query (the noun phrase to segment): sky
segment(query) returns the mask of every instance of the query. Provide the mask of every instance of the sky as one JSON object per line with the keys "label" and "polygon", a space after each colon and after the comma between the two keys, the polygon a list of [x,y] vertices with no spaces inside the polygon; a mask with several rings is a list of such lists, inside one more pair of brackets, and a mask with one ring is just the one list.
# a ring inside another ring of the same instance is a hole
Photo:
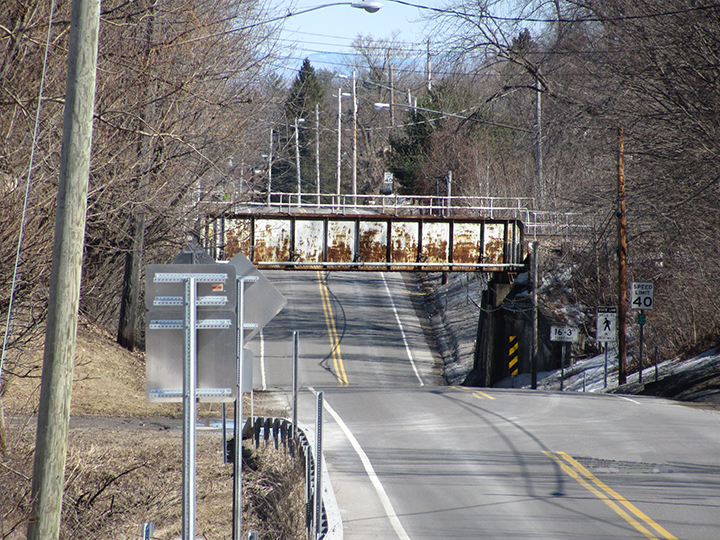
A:
{"label": "sky", "polygon": [[[391,0],[380,0],[383,6],[377,13],[368,13],[361,9],[355,9],[348,5],[331,6],[285,19],[281,40],[282,47],[289,49],[295,47],[289,66],[294,71],[299,69],[304,58],[308,57],[315,68],[338,69],[341,61],[341,53],[350,53],[351,44],[358,35],[371,36],[375,39],[391,38],[396,30],[400,32],[396,39],[419,46],[427,41],[423,34],[426,24],[422,19],[423,12],[427,15],[428,11],[392,2]],[[331,2],[307,0],[272,0],[275,14],[285,12],[293,6],[293,12]],[[439,0],[418,0],[413,2],[420,5],[440,7],[443,2]]]}

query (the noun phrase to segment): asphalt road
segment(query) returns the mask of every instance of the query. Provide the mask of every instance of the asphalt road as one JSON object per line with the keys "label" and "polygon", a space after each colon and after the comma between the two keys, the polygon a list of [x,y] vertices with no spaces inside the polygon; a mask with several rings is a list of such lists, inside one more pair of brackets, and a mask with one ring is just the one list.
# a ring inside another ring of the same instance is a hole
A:
{"label": "asphalt road", "polygon": [[284,311],[264,329],[262,340],[253,340],[256,360],[255,387],[287,392],[291,382],[291,332],[300,331],[300,422],[313,426],[316,389],[325,395],[324,452],[348,540],[375,538],[380,539],[623,539],[642,538],[710,540],[720,538],[720,413],[648,397],[445,387],[412,303],[412,294],[399,274],[269,272],[265,273],[290,301]]}

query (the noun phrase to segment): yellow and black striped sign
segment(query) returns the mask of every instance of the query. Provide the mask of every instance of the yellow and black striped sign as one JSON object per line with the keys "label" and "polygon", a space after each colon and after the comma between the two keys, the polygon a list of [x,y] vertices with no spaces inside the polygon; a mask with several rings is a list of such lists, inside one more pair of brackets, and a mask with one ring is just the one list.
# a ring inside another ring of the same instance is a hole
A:
{"label": "yellow and black striped sign", "polygon": [[519,347],[518,336],[509,336],[509,368],[511,375],[517,375],[519,372],[519,368],[518,363],[519,353],[518,351]]}

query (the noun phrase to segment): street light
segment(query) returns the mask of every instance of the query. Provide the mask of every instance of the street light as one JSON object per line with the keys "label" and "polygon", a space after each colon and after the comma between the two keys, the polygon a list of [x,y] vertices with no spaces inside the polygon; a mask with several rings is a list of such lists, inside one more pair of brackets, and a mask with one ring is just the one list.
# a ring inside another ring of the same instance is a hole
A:
{"label": "street light", "polygon": [[300,163],[299,140],[299,124],[305,122],[305,119],[296,117],[294,123],[295,147],[296,158],[297,180],[297,205],[300,206],[301,204],[301,170]]}
{"label": "street light", "polygon": [[200,41],[206,39],[223,36],[247,30],[282,20],[288,18],[330,7],[344,5],[348,5],[355,8],[364,10],[369,13],[375,13],[381,9],[383,5],[381,2],[372,0],[360,0],[358,1],[345,1],[328,3],[303,9],[293,12],[289,10],[285,13],[265,20],[229,30],[174,43],[168,46],[175,46]]}
{"label": "street light", "polygon": [[338,116],[337,139],[337,181],[336,192],[338,199],[338,204],[340,204],[341,182],[341,168],[342,154],[341,143],[342,137],[341,133],[342,123],[342,97],[351,97],[352,94],[342,92],[342,88],[338,87]]}
{"label": "street light", "polygon": [[270,195],[272,192],[272,152],[273,134],[273,130],[274,129],[270,128],[270,152],[267,157],[268,161],[268,206],[270,206]]}

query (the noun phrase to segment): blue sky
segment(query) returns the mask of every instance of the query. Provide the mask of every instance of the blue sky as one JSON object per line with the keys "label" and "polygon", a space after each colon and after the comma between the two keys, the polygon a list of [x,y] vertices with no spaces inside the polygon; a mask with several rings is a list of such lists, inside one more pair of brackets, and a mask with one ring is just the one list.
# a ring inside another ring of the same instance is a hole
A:
{"label": "blue sky", "polygon": [[[284,22],[281,43],[285,49],[295,48],[290,65],[291,70],[297,70],[305,57],[309,57],[314,67],[336,68],[341,58],[338,53],[347,53],[351,51],[350,44],[360,34],[376,39],[391,38],[396,31],[401,32],[396,39],[412,44],[424,44],[427,38],[423,34],[426,23],[422,20],[423,10],[385,0],[380,0],[384,6],[377,12],[372,14],[360,9],[354,9],[348,5],[334,6],[287,18]],[[272,0],[273,12],[282,13],[293,7],[293,12],[330,2],[307,0]],[[414,3],[429,6],[440,6],[443,2],[439,0],[418,0]]]}

